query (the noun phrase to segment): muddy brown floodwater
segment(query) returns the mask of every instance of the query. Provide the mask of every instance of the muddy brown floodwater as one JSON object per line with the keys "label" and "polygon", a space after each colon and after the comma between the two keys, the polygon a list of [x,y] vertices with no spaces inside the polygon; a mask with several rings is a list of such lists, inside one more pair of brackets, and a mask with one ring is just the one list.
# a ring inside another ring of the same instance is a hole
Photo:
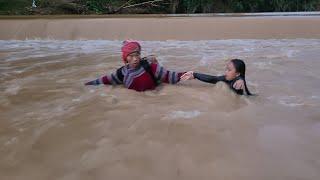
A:
{"label": "muddy brown floodwater", "polygon": [[247,77],[249,89],[258,95],[254,97],[238,96],[231,92],[225,84],[221,83],[214,85],[193,80],[172,85],[164,84],[155,90],[140,93],[118,86],[84,87],[83,83],[106,73],[111,72],[122,65],[120,54],[121,40],[60,40],[40,39],[18,40],[0,40],[0,175],[3,180],[23,179],[28,180],[58,179],[65,180],[106,179],[181,179],[268,180],[272,179],[291,180],[318,180],[320,176],[320,53],[320,39],[298,39],[238,39],[185,41],[179,40],[141,41],[144,55],[155,54],[161,64],[169,69],[178,71],[191,70],[216,75],[223,73],[225,64],[229,58],[242,58],[247,64]]}

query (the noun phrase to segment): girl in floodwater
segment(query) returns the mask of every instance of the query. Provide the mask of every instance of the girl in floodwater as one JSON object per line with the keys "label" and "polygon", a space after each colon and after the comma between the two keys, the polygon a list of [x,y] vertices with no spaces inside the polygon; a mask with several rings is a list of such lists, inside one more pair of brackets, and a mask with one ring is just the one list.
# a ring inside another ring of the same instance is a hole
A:
{"label": "girl in floodwater", "polygon": [[131,89],[138,91],[152,90],[156,88],[160,83],[166,83],[175,84],[179,82],[181,76],[186,72],[175,72],[166,70],[166,69],[158,64],[156,58],[153,56],[149,56],[141,59],[141,47],[138,42],[128,40],[123,42],[123,45],[121,49],[122,53],[122,59],[125,65],[116,70],[116,72],[88,82],[84,85],[98,85],[102,84],[109,85],[113,85],[124,84],[126,88]]}
{"label": "girl in floodwater", "polygon": [[246,66],[243,60],[237,59],[232,59],[227,63],[226,68],[225,74],[222,76],[214,76],[205,74],[197,73],[190,71],[184,74],[181,78],[181,80],[184,80],[197,79],[201,81],[214,84],[220,81],[227,83],[231,89],[235,92],[240,95],[244,95],[244,91],[247,95],[252,95],[247,86],[245,77],[246,67]]}

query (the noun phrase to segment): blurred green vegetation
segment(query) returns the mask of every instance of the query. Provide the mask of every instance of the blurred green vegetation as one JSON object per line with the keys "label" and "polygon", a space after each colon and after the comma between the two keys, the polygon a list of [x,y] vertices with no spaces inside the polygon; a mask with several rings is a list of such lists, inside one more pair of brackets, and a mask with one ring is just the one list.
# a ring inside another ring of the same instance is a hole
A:
{"label": "blurred green vegetation", "polygon": [[159,0],[152,3],[144,3],[152,0],[36,0],[37,8],[31,8],[32,0],[0,0],[0,14],[5,15],[17,15],[40,14],[152,14],[157,13],[161,14],[174,13],[222,13],[245,12],[284,12],[307,11],[316,11],[320,10],[320,0],[163,0]]}

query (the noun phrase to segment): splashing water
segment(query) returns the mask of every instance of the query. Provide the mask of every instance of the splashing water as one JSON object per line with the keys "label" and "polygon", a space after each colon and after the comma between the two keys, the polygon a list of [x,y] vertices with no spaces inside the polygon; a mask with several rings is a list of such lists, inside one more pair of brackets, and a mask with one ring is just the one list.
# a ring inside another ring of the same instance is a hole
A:
{"label": "splashing water", "polygon": [[239,58],[245,60],[247,67],[247,77],[250,90],[259,95],[255,97],[241,97],[234,94],[222,82],[215,85],[195,81],[181,82],[177,85],[162,85],[157,90],[140,93],[117,86],[84,87],[83,83],[112,71],[121,66],[120,51],[121,41],[88,40],[66,41],[50,40],[0,41],[0,163],[0,173],[3,179],[93,179],[129,179],[153,179],[160,176],[164,179],[194,179],[193,177],[224,179],[316,179],[320,178],[320,136],[319,132],[320,84],[320,39],[300,39],[284,40],[221,40],[199,41],[142,41],[143,55],[155,54],[162,65],[169,69],[180,71],[192,70],[215,75],[222,74],[227,60],[231,58]]}

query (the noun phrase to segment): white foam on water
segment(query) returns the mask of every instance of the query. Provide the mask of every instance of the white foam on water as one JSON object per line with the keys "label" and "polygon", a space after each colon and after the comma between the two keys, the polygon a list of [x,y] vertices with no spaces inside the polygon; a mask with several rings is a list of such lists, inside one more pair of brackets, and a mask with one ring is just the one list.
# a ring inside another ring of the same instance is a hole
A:
{"label": "white foam on water", "polygon": [[67,40],[63,41],[59,40],[27,40],[23,41],[11,40],[8,41],[0,40],[0,51],[9,51],[9,57],[6,58],[6,61],[12,61],[24,59],[29,58],[38,58],[68,54],[72,55],[75,54],[88,54],[102,52],[107,51],[120,52],[121,43],[118,41],[96,40],[73,40],[75,41]]}
{"label": "white foam on water", "polygon": [[[271,39],[267,40],[257,40],[247,39],[243,40],[237,39],[231,39],[229,40],[219,40],[197,41],[174,41],[170,40],[166,41],[141,41],[143,53],[150,54],[156,54],[160,53],[162,55],[168,54],[168,51],[174,50],[176,55],[177,51],[180,57],[191,55],[207,55],[209,58],[213,56],[223,58],[229,56],[238,56],[244,53],[253,53],[256,51],[264,51],[266,52],[277,47],[281,48],[282,53],[274,54],[267,54],[266,57],[271,58],[277,58],[282,57],[284,52],[286,57],[294,57],[297,52],[296,48],[302,46],[320,46],[320,40],[316,39],[280,40]],[[7,61],[11,61],[29,58],[41,58],[49,56],[55,56],[65,54],[73,55],[80,54],[91,54],[98,53],[113,52],[116,54],[120,54],[121,41],[99,40],[63,40],[65,41],[57,40],[27,40],[23,41],[13,40],[6,41],[4,40],[0,40],[0,51],[9,51],[9,57],[6,58]]]}
{"label": "white foam on water", "polygon": [[300,98],[302,97],[292,96],[282,96],[284,97],[280,97],[279,102],[281,104],[286,106],[293,107],[305,105],[307,104]]}
{"label": "white foam on water", "polygon": [[67,83],[68,82],[67,79],[60,79],[55,82],[59,83]]}
{"label": "white foam on water", "polygon": [[288,102],[285,100],[279,100],[279,103],[286,106],[293,107],[306,105],[304,103],[300,103]]}
{"label": "white foam on water", "polygon": [[72,99],[72,102],[80,102],[82,100],[79,98],[74,98],[76,99]]}
{"label": "white foam on water", "polygon": [[292,96],[287,96],[283,95],[285,96],[274,96],[268,97],[268,99],[274,101],[279,104],[284,106],[291,107],[296,107],[298,106],[311,105],[300,98],[302,97]]}
{"label": "white foam on water", "polygon": [[173,111],[168,114],[165,118],[166,119],[191,119],[197,117],[201,114],[201,112],[197,110],[192,110],[194,111]]}
{"label": "white foam on water", "polygon": [[289,58],[291,58],[295,56],[299,51],[295,50],[287,50],[286,52],[286,56]]}
{"label": "white foam on water", "polygon": [[205,56],[201,58],[200,61],[200,65],[203,66],[207,66],[208,64],[209,58],[208,58]]}
{"label": "white foam on water", "polygon": [[256,67],[256,68],[265,70],[268,69],[272,68],[273,64],[271,61],[258,61],[256,62],[251,63]]}
{"label": "white foam on water", "polygon": [[11,145],[18,142],[18,138],[17,137],[13,137],[11,138],[7,141],[6,141],[4,145],[7,146]]}
{"label": "white foam on water", "polygon": [[312,94],[311,99],[320,99],[320,96],[313,95]]}
{"label": "white foam on water", "polygon": [[19,90],[20,92],[21,86],[19,84],[15,83],[14,83],[12,84],[11,84],[6,88],[4,92],[7,94],[11,95],[15,95],[18,94]]}

